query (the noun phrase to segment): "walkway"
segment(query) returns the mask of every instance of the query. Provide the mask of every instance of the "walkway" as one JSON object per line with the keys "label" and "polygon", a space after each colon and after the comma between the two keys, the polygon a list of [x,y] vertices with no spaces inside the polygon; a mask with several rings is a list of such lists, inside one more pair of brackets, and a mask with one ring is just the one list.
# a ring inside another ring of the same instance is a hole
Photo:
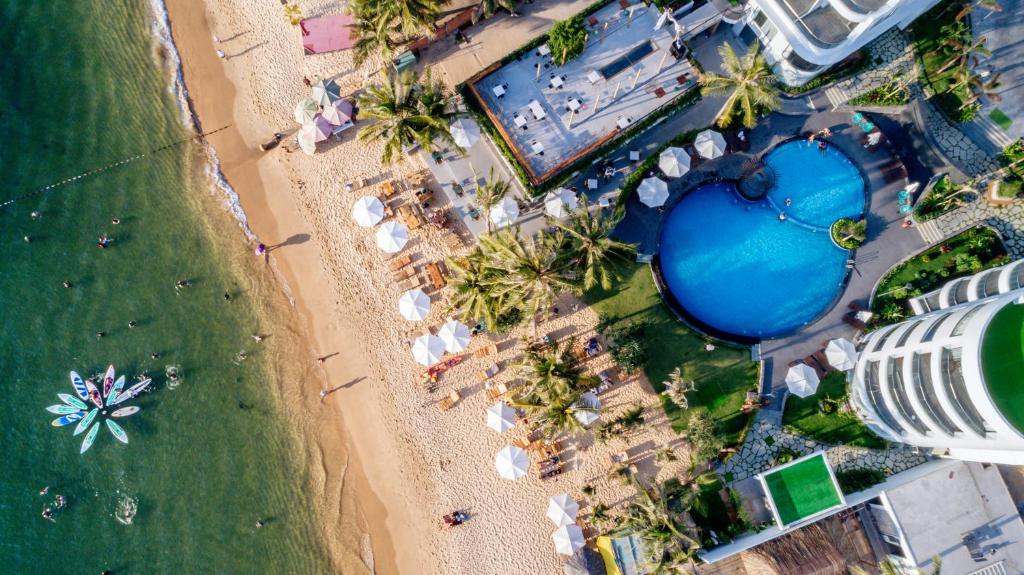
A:
{"label": "walkway", "polygon": [[1000,86],[994,91],[1003,97],[999,103],[985,102],[979,115],[984,118],[994,109],[998,108],[1014,122],[1004,132],[1000,127],[992,126],[998,131],[1008,135],[1012,139],[1024,138],[1024,98],[1021,98],[1021,91],[1024,86],[1024,41],[1024,0],[1000,0],[1002,11],[992,12],[983,8],[975,9],[970,18],[975,37],[983,36],[988,39],[987,46],[993,55],[982,62],[984,69],[991,70],[991,74],[1000,74]]}
{"label": "walkway", "polygon": [[956,234],[968,228],[981,224],[989,225],[999,231],[1007,248],[1009,255],[1014,259],[1024,258],[1024,202],[1018,201],[1009,206],[998,207],[980,199],[975,200],[928,222],[936,227],[941,236],[945,238]]}

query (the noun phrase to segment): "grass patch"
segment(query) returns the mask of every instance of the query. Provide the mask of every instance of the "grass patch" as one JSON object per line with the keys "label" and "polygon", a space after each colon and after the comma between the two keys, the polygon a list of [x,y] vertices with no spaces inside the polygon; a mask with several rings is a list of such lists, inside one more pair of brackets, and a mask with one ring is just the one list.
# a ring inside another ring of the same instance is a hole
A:
{"label": "grass patch", "polygon": [[764,477],[773,504],[783,524],[788,525],[840,504],[840,494],[829,472],[823,455],[818,455],[782,469],[768,472]]}
{"label": "grass patch", "polygon": [[831,444],[842,444],[882,450],[886,446],[886,442],[873,433],[852,413],[840,413],[834,404],[847,396],[845,375],[840,372],[833,372],[821,380],[817,393],[807,398],[801,398],[791,394],[786,400],[783,421],[783,425],[808,438]]}
{"label": "grass patch", "polygon": [[989,114],[989,118],[997,125],[1004,130],[1008,130],[1013,123],[1012,119],[999,109],[995,107]]}
{"label": "grass patch", "polygon": [[704,410],[710,414],[726,444],[733,445],[739,441],[750,417],[741,411],[746,392],[756,388],[757,364],[751,360],[748,349],[717,345],[714,352],[705,352],[706,339],[690,330],[675,318],[658,294],[649,266],[630,263],[619,268],[622,279],[608,292],[598,287],[584,294],[584,299],[612,328],[634,322],[646,322],[645,339],[646,351],[643,368],[656,391],[663,391],[662,383],[673,369],[680,367],[684,378],[695,380],[698,389],[690,394],[690,409],[681,410],[665,398],[662,403],[675,431],[684,431],[691,413]]}
{"label": "grass patch", "polygon": [[969,94],[969,90],[963,86],[959,87],[954,91],[949,90],[955,82],[953,68],[939,71],[948,60],[948,56],[943,53],[942,45],[946,38],[942,32],[942,27],[954,24],[956,15],[964,4],[963,0],[947,0],[937,5],[916,20],[910,28],[913,38],[913,44],[918,59],[922,82],[936,95],[931,99],[947,117],[956,122],[968,122],[977,114],[978,106],[974,105],[961,109]]}
{"label": "grass patch", "polygon": [[982,348],[982,369],[989,392],[1000,411],[1017,430],[1024,430],[1024,389],[1021,385],[1021,373],[1024,373],[1024,304],[1010,304],[998,312],[992,319],[985,333]]}

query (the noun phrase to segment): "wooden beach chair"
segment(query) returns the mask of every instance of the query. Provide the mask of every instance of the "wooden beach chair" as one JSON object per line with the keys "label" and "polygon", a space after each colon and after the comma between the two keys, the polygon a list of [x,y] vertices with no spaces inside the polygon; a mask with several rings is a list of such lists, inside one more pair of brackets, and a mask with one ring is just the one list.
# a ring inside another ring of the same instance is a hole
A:
{"label": "wooden beach chair", "polygon": [[391,197],[397,193],[397,189],[392,180],[388,180],[381,183],[380,186],[381,194],[380,198],[383,200]]}
{"label": "wooden beach chair", "polygon": [[459,390],[454,390],[446,397],[441,400],[438,405],[441,411],[446,411],[452,408],[461,398],[461,394]]}
{"label": "wooden beach chair", "polygon": [[394,277],[395,281],[399,281],[408,279],[415,275],[415,269],[411,267],[407,267],[403,269],[400,269],[394,273]]}
{"label": "wooden beach chair", "polygon": [[411,263],[411,254],[404,254],[389,260],[388,265],[389,269],[394,272],[397,271]]}
{"label": "wooden beach chair", "polygon": [[441,272],[440,267],[437,262],[433,262],[426,265],[425,268],[426,272],[431,284],[435,290],[440,290],[444,288],[447,282]]}
{"label": "wooden beach chair", "polygon": [[401,222],[410,230],[417,229],[422,226],[423,222],[422,216],[418,213],[418,207],[410,204],[406,204],[398,207],[398,215]]}
{"label": "wooden beach chair", "polygon": [[478,374],[477,383],[484,383],[501,371],[499,365],[495,363],[485,369]]}
{"label": "wooden beach chair", "polygon": [[410,277],[401,281],[398,285],[403,291],[407,291],[421,286],[422,282],[418,275],[414,275]]}
{"label": "wooden beach chair", "polygon": [[473,357],[485,357],[497,354],[497,346],[495,343],[491,343],[473,353]]}
{"label": "wooden beach chair", "polygon": [[489,400],[492,401],[497,401],[503,397],[504,395],[508,393],[508,389],[505,383],[500,383],[486,388],[486,392]]}

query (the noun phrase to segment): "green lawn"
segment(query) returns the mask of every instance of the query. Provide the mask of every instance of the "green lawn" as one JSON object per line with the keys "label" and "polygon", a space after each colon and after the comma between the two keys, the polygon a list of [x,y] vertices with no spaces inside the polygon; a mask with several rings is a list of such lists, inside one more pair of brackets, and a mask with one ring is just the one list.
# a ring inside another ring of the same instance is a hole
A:
{"label": "green lawn", "polygon": [[1006,114],[996,107],[989,114],[989,118],[1000,127],[1005,130],[1009,129],[1013,122]]}
{"label": "green lawn", "polygon": [[649,265],[631,264],[622,267],[623,280],[607,291],[598,288],[584,294],[584,300],[604,318],[613,318],[617,324],[632,321],[649,321],[645,339],[647,360],[643,369],[657,391],[662,391],[662,383],[675,367],[681,367],[684,377],[695,380],[698,391],[691,393],[689,410],[683,412],[666,400],[662,402],[676,431],[684,431],[690,412],[707,409],[714,419],[727,444],[736,444],[750,417],[740,412],[746,392],[756,388],[757,364],[751,360],[748,348],[733,348],[717,344],[713,352],[704,351],[706,340],[688,329],[672,315],[657,292]]}
{"label": "green lawn", "polygon": [[837,400],[846,396],[846,378],[842,372],[835,372],[822,379],[815,394],[804,399],[791,394],[786,400],[783,418],[783,425],[792,429],[802,435],[815,440],[831,444],[841,444],[877,449],[882,449],[887,445],[883,440],[873,433],[852,413],[823,413],[818,404],[826,397]]}
{"label": "green lawn", "polygon": [[1024,430],[1024,370],[1024,304],[1011,304],[1001,310],[991,321],[983,339],[982,352],[982,369],[989,392],[1000,411],[1018,430]]}
{"label": "green lawn", "polygon": [[936,96],[934,100],[947,116],[955,121],[961,114],[959,108],[970,94],[965,87],[960,87],[954,92],[946,92],[954,81],[952,68],[939,74],[938,70],[948,61],[949,57],[942,53],[942,42],[941,27],[954,23],[954,18],[963,2],[962,0],[948,0],[940,3],[918,18],[910,28],[913,36],[913,44],[919,61],[923,82],[931,87]]}
{"label": "green lawn", "polygon": [[787,525],[842,503],[838,487],[831,477],[822,453],[793,465],[763,475],[773,504],[783,524]]}

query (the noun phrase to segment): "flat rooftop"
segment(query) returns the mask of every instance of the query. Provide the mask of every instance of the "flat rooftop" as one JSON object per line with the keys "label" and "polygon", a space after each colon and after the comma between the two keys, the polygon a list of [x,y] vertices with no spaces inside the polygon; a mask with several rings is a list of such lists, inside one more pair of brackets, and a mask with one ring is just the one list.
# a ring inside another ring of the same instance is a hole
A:
{"label": "flat rooftop", "polygon": [[1006,419],[1019,431],[1024,433],[1024,304],[1011,303],[1005,306],[991,319],[982,341],[981,354],[981,361],[985,384],[995,404]]}
{"label": "flat rooftop", "polygon": [[[657,109],[667,104],[695,85],[697,73],[686,58],[677,60],[669,51],[674,38],[674,27],[669,23],[654,31],[659,15],[657,8],[636,4],[625,10],[613,1],[585,20],[590,39],[583,53],[563,66],[555,66],[545,45],[533,50],[512,62],[486,70],[467,83],[536,185],[549,179],[574,161]],[[569,107],[580,103],[575,113]]]}
{"label": "flat rooftop", "polygon": [[797,459],[797,460],[764,473],[761,477],[766,489],[780,527],[785,527],[828,510],[845,505],[842,494],[824,454],[820,452]]}

